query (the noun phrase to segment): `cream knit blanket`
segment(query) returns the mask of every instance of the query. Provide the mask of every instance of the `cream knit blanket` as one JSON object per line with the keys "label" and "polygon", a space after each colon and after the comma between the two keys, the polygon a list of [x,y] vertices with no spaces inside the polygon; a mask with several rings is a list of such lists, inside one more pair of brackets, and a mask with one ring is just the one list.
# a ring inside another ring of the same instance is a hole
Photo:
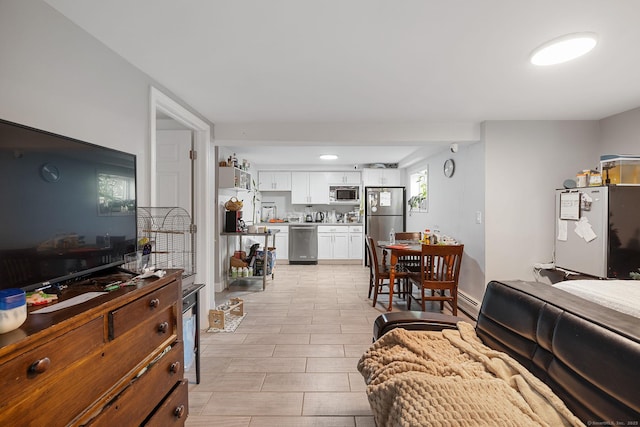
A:
{"label": "cream knit blanket", "polygon": [[482,343],[469,323],[459,322],[457,330],[444,330],[440,332],[409,331],[395,328],[375,342],[359,361],[358,368],[367,383],[367,395],[378,426],[584,426],[548,387],[516,361],[504,353],[490,349]]}

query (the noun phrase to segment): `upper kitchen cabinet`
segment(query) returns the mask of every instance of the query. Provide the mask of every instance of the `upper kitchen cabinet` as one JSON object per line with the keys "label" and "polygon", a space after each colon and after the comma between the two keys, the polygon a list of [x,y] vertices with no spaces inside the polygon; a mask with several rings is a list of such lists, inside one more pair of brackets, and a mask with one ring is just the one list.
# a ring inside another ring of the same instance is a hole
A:
{"label": "upper kitchen cabinet", "polygon": [[219,167],[218,187],[223,188],[241,190],[251,190],[251,174],[244,170],[233,167]]}
{"label": "upper kitchen cabinet", "polygon": [[401,174],[400,169],[363,169],[363,178],[364,186],[401,186]]}
{"label": "upper kitchen cabinet", "polygon": [[291,204],[329,204],[329,186],[326,173],[322,172],[291,172]]}
{"label": "upper kitchen cabinet", "polygon": [[259,179],[258,186],[260,191],[292,191],[291,182],[291,172],[267,171],[260,171],[258,177],[259,175]]}
{"label": "upper kitchen cabinet", "polygon": [[330,172],[328,175],[328,181],[330,185],[348,184],[349,185],[361,185],[361,172]]}

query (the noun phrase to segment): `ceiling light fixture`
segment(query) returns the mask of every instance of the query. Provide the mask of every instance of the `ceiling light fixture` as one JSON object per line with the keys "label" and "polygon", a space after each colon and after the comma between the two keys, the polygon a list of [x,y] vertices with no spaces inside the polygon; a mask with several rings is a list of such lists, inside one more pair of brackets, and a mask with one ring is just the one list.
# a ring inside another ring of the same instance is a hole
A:
{"label": "ceiling light fixture", "polygon": [[339,157],[337,155],[329,154],[323,154],[325,155],[321,155],[320,158],[322,160],[335,160]]}
{"label": "ceiling light fixture", "polygon": [[597,45],[597,34],[589,32],[575,33],[562,36],[545,43],[534,50],[530,56],[530,60],[532,64],[540,66],[552,65],[566,62],[579,57],[591,51]]}

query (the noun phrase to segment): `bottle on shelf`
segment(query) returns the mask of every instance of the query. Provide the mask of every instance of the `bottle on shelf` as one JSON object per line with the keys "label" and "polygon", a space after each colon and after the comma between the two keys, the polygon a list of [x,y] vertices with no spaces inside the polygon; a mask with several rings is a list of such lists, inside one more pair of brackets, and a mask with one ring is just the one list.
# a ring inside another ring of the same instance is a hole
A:
{"label": "bottle on shelf", "polygon": [[390,232],[389,237],[390,244],[395,244],[396,242],[395,234],[395,230],[392,228]]}

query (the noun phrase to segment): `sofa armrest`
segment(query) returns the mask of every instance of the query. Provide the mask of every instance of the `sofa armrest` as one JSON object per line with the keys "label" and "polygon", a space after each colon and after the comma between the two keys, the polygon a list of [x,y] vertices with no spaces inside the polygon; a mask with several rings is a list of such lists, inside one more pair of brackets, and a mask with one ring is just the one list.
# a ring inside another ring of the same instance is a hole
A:
{"label": "sofa armrest", "polygon": [[456,329],[457,322],[465,320],[463,318],[456,316],[439,313],[411,311],[405,312],[396,312],[384,313],[377,317],[374,323],[374,340],[378,339],[383,335],[393,329],[397,328],[401,328],[409,330],[430,331],[439,331],[443,329]]}

